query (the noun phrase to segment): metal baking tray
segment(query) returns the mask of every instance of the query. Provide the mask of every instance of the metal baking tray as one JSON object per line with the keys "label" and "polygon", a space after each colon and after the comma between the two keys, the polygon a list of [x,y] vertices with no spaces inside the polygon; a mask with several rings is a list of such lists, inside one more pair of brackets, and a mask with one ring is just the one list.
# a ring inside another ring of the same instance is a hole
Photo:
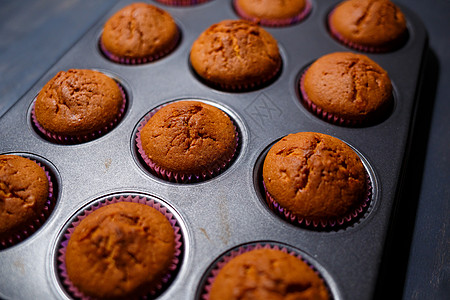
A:
{"label": "metal baking tray", "polygon": [[[335,299],[372,299],[375,292],[382,257],[390,227],[401,190],[401,185],[420,87],[422,66],[427,48],[427,34],[421,21],[406,7],[400,6],[407,18],[409,39],[403,47],[393,52],[367,55],[387,70],[394,87],[395,106],[389,117],[376,125],[358,128],[342,127],[325,122],[310,114],[299,101],[298,82],[302,70],[321,55],[337,51],[352,51],[333,39],[327,32],[326,16],[339,1],[312,1],[312,11],[306,19],[292,26],[276,28],[265,27],[278,41],[283,61],[282,71],[278,78],[268,86],[248,92],[226,92],[209,87],[197,79],[189,64],[190,47],[199,34],[211,25],[225,19],[238,19],[231,1],[213,0],[204,4],[187,7],[164,6],[154,1],[149,2],[166,10],[173,16],[182,33],[180,44],[170,55],[154,62],[135,66],[121,65],[108,60],[99,52],[98,43],[104,22],[115,12],[132,1],[121,1],[104,16],[8,111],[0,119],[0,154],[13,153],[35,158],[47,166],[55,179],[57,202],[53,212],[41,228],[21,243],[0,251],[0,299],[69,299],[69,294],[65,290],[58,275],[57,248],[68,222],[85,206],[106,197],[117,194],[149,195],[166,205],[176,216],[182,230],[184,246],[179,270],[169,287],[160,295],[158,299],[198,299],[208,271],[222,254],[242,244],[272,242],[294,249],[321,272]],[[321,231],[301,228],[282,220],[267,208],[261,188],[261,168],[264,156],[272,144],[285,135],[302,131],[316,131],[337,137],[352,146],[362,158],[373,184],[372,202],[365,216],[357,223],[343,230]],[[238,127],[240,144],[236,159],[223,173],[207,181],[189,184],[169,183],[150,174],[137,158],[134,137],[138,123],[148,111],[164,103],[180,99],[198,99],[217,106],[227,112]],[[99,70],[113,77],[125,88],[129,101],[123,120],[108,134],[89,142],[73,145],[59,145],[46,141],[34,130],[30,116],[31,106],[38,92],[59,70],[82,68]]]}

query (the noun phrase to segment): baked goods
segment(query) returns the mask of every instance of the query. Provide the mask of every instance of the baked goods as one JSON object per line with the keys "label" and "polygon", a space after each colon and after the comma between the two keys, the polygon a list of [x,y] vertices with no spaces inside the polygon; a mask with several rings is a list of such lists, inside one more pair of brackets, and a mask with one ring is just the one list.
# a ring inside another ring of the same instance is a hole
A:
{"label": "baked goods", "polygon": [[33,161],[27,158],[15,155],[0,155],[0,249],[7,244],[11,244],[9,240],[14,239],[18,236],[20,240],[30,234],[39,224],[39,220],[44,213],[44,210],[49,199],[50,186],[48,177],[43,168]]}
{"label": "baked goods", "polygon": [[193,68],[198,75],[207,83],[213,86],[228,90],[244,90],[258,87],[274,78],[278,73],[281,67],[281,58],[278,47],[277,41],[265,30],[254,23],[244,20],[225,20],[211,26],[201,34],[193,44],[190,53],[190,61]]}
{"label": "baked goods", "polygon": [[300,132],[285,136],[271,147],[264,161],[263,168],[263,181],[265,186],[267,199],[269,206],[278,206],[285,210],[281,215],[290,220],[307,225],[312,222],[326,227],[336,222],[341,223],[344,218],[353,219],[354,213],[358,213],[367,200],[367,177],[365,169],[359,157],[347,144],[336,138],[325,134],[313,132]]}
{"label": "baked goods", "polygon": [[101,48],[107,57],[116,62],[127,64],[135,64],[149,62],[161,58],[173,50],[177,44],[180,36],[178,28],[171,15],[162,9],[146,3],[140,2],[136,2],[124,7],[108,19],[104,26],[100,43]]}
{"label": "baked goods", "polygon": [[332,35],[341,42],[350,47],[361,51],[374,52],[385,52],[394,50],[404,44],[408,35],[406,24],[406,20],[401,10],[392,2],[388,0],[347,0],[337,5],[329,17],[329,28]]}
{"label": "baked goods", "polygon": [[311,111],[323,119],[336,124],[353,126],[360,125],[369,125],[374,122],[381,121],[388,115],[393,106],[392,85],[389,76],[385,70],[367,56],[348,52],[336,52],[319,57],[304,73],[301,79],[300,86],[303,104]]}
{"label": "baked goods", "polygon": [[175,237],[174,230],[166,217],[159,211],[145,204],[121,201],[101,207],[86,216],[74,229],[67,246],[65,260],[68,277],[73,285],[85,296],[103,299],[131,299],[149,294],[160,284],[173,262],[175,251]]}
{"label": "baked goods", "polygon": [[220,300],[225,299],[229,300],[238,299],[271,299],[275,300],[290,299],[313,299],[322,300],[329,299],[329,294],[327,288],[322,280],[307,263],[295,256],[284,252],[280,250],[263,248],[249,251],[239,255],[233,258],[224,265],[214,280],[209,295],[209,300]]}
{"label": "baked goods", "polygon": [[124,92],[115,80],[100,72],[92,70],[71,69],[67,71],[62,71],[57,74],[42,88],[37,97],[34,108],[34,122],[37,128],[49,139],[56,142],[83,142],[105,134],[118,123],[125,109],[126,100]]}
{"label": "baked goods", "polygon": [[154,0],[156,1],[167,5],[176,6],[187,6],[199,4],[207,2],[212,0]]}
{"label": "baked goods", "polygon": [[302,20],[307,16],[311,9],[311,5],[308,0],[234,0],[234,7],[239,16],[244,19],[258,23],[264,26],[287,26],[298,22]]}
{"label": "baked goods", "polygon": [[147,164],[156,175],[168,180],[177,182],[202,180],[218,174],[231,160],[235,153],[237,146],[237,131],[230,117],[217,107],[198,101],[183,100],[170,103],[151,114],[142,124],[138,134],[137,143],[140,153]]}

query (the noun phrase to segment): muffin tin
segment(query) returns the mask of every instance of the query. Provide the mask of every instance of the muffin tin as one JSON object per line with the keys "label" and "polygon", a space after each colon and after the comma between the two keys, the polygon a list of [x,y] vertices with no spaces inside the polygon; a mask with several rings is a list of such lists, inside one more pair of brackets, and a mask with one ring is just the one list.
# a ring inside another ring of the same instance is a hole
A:
{"label": "muffin tin", "polygon": [[[0,251],[0,299],[70,299],[58,273],[58,248],[67,226],[83,207],[114,195],[144,195],[156,199],[174,214],[181,229],[183,248],[180,265],[176,275],[157,299],[200,299],[206,276],[223,254],[242,245],[261,243],[278,244],[298,253],[320,272],[335,299],[372,299],[380,272],[379,268],[391,222],[395,217],[395,208],[402,189],[404,162],[408,156],[409,138],[413,127],[423,61],[427,46],[427,35],[421,21],[405,7],[401,6],[408,23],[409,39],[404,46],[393,52],[367,55],[387,71],[393,83],[395,105],[389,117],[372,126],[354,128],[333,125],[314,116],[299,102],[298,81],[303,69],[320,56],[337,51],[353,51],[342,45],[328,34],[326,16],[339,1],[325,1],[311,0],[312,10],[306,19],[291,26],[275,28],[265,27],[278,41],[283,61],[282,71],[276,79],[267,86],[247,92],[226,92],[209,87],[197,78],[189,64],[189,51],[193,42],[207,27],[224,19],[239,19],[230,1],[212,0],[202,4],[181,7],[167,6],[154,1],[146,1],[167,10],[174,18],[183,35],[176,49],[164,58],[150,63],[131,66],[114,63],[105,58],[99,50],[98,42],[104,22],[115,12],[133,1],[121,1],[104,16],[7,112],[0,119],[0,154],[19,154],[39,161],[46,166],[55,182],[56,206],[42,227],[20,243]],[[315,131],[331,135],[346,142],[355,149],[362,159],[372,182],[372,200],[366,213],[356,224],[336,230],[316,230],[293,225],[281,219],[266,206],[261,183],[261,170],[264,157],[271,145],[285,135],[300,131]],[[196,99],[219,107],[232,118],[239,131],[239,146],[236,157],[228,168],[214,178],[196,183],[171,183],[155,177],[143,166],[136,149],[135,136],[139,121],[151,110],[165,103],[182,99]],[[34,129],[31,118],[31,107],[37,93],[59,70],[82,68],[98,70],[116,79],[124,88],[129,100],[123,119],[115,128],[105,135],[89,142],[72,145],[59,145],[46,140]]]}

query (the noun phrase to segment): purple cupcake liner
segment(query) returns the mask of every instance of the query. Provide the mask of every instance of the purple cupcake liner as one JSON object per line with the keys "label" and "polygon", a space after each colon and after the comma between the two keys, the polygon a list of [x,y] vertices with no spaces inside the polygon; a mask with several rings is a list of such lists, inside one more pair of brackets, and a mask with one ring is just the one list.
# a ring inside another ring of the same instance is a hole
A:
{"label": "purple cupcake liner", "polygon": [[341,34],[332,26],[330,21],[335,9],[333,9],[328,16],[328,28],[332,36],[338,41],[342,44],[350,48],[354,49],[358,51],[370,53],[384,53],[392,51],[397,49],[403,45],[406,41],[408,35],[407,32],[401,36],[395,41],[386,45],[374,46],[362,45],[347,39]]}
{"label": "purple cupcake liner", "polygon": [[292,224],[311,229],[324,230],[336,230],[341,229],[359,220],[367,210],[371,202],[372,194],[372,184],[369,175],[366,173],[366,193],[363,199],[361,199],[359,206],[353,209],[344,216],[333,218],[329,218],[320,221],[308,219],[307,217],[301,217],[296,215],[289,210],[281,206],[270,194],[267,190],[264,180],[262,181],[266,198],[265,199],[269,209],[276,213],[278,216]]}
{"label": "purple cupcake liner", "polygon": [[174,230],[175,240],[175,248],[174,257],[168,271],[161,280],[149,294],[141,297],[143,299],[148,299],[148,296],[152,296],[161,291],[170,280],[177,269],[180,262],[182,243],[181,228],[177,225],[177,221],[173,214],[168,211],[167,208],[150,198],[135,196],[121,196],[109,198],[104,202],[99,202],[91,206],[85,210],[71,224],[64,234],[64,237],[59,246],[58,255],[57,259],[59,264],[58,267],[58,273],[66,290],[74,297],[77,299],[87,300],[92,298],[84,295],[70,280],[67,273],[66,264],[66,250],[71,236],[76,228],[81,222],[86,217],[99,208],[112,204],[120,202],[128,202],[144,204],[149,206],[157,210],[165,216],[169,221]]}
{"label": "purple cupcake liner", "polygon": [[45,172],[49,183],[49,191],[48,195],[47,200],[42,211],[39,216],[35,219],[30,221],[23,229],[6,238],[0,239],[0,250],[8,248],[17,244],[24,240],[38,230],[45,222],[48,218],[52,212],[56,204],[56,199],[54,193],[54,186],[51,175],[44,165],[39,162],[35,160],[30,159],[39,165]]}
{"label": "purple cupcake liner", "polygon": [[102,129],[89,134],[72,136],[66,135],[61,135],[53,133],[47,130],[40,125],[36,117],[35,110],[35,100],[32,105],[31,116],[33,123],[34,127],[47,139],[52,142],[60,144],[73,144],[84,143],[95,139],[106,134],[111,130],[119,123],[122,118],[124,114],[127,102],[127,98],[124,89],[118,82],[117,84],[121,93],[123,100],[122,105],[116,118]]}
{"label": "purple cupcake liner", "polygon": [[179,31],[177,31],[177,35],[169,46],[165,50],[153,55],[151,55],[144,57],[139,57],[135,58],[118,56],[112,53],[106,49],[100,38],[99,43],[99,47],[102,53],[110,60],[116,63],[128,65],[136,65],[148,63],[158,60],[166,56],[174,50],[178,44],[180,40],[181,35]]}
{"label": "purple cupcake liner", "polygon": [[238,146],[239,135],[235,125],[234,125],[236,137],[234,150],[230,157],[226,157],[216,163],[212,168],[199,173],[186,173],[169,171],[158,165],[149,158],[142,146],[141,135],[141,131],[155,113],[168,104],[163,104],[148,113],[141,122],[137,130],[135,142],[138,152],[148,168],[149,167],[150,171],[158,177],[171,182],[183,183],[187,183],[203,181],[214,177],[222,172],[227,167],[228,167],[232,160],[235,156]]}
{"label": "purple cupcake liner", "polygon": [[305,90],[304,85],[304,81],[305,75],[308,69],[305,69],[301,77],[300,82],[301,103],[312,113],[321,119],[325,121],[336,125],[343,126],[355,127],[363,125],[363,120],[353,120],[345,119],[332,113],[328,112],[311,101]]}
{"label": "purple cupcake liner", "polygon": [[257,18],[248,14],[240,8],[237,4],[237,0],[233,0],[233,5],[237,14],[242,18],[246,20],[251,21],[263,26],[272,27],[283,27],[292,25],[298,23],[303,20],[308,16],[312,9],[312,6],[309,0],[306,1],[304,9],[300,13],[295,16],[291,18],[274,20],[270,19],[263,19]]}
{"label": "purple cupcake liner", "polygon": [[263,249],[268,249],[277,250],[286,253],[295,257],[306,263],[321,279],[324,283],[328,290],[328,292],[331,296],[331,293],[325,281],[321,275],[312,264],[295,251],[291,251],[284,247],[275,243],[256,243],[242,246],[237,249],[230,252],[221,257],[214,267],[209,273],[204,286],[202,290],[201,299],[204,300],[209,300],[212,286],[217,276],[224,266],[228,263],[234,258],[240,255],[254,250]]}
{"label": "purple cupcake liner", "polygon": [[155,0],[155,1],[166,5],[175,6],[188,6],[195,5],[208,2],[212,0]]}

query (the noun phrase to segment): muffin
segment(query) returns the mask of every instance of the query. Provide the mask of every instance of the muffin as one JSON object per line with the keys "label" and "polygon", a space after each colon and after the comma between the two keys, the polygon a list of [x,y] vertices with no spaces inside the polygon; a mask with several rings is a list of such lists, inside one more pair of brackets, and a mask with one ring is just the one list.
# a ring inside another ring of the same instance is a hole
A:
{"label": "muffin", "polygon": [[190,53],[190,61],[193,68],[198,75],[207,83],[213,86],[228,90],[244,90],[258,87],[274,78],[278,73],[281,67],[281,58],[278,47],[277,41],[265,30],[254,23],[244,20],[225,20],[211,26],[201,34],[193,44]]}
{"label": "muffin", "polygon": [[230,259],[219,271],[217,275],[213,280],[209,295],[206,299],[213,300],[225,299],[229,300],[238,299],[311,299],[324,300],[330,298],[328,290],[326,286],[322,280],[308,264],[297,257],[277,249],[264,248],[250,250]]}
{"label": "muffin", "polygon": [[368,198],[367,194],[368,188],[366,171],[358,155],[346,144],[340,140],[328,135],[312,132],[301,132],[293,134],[289,134],[273,145],[265,158],[263,165],[263,181],[266,191],[266,199],[269,205],[273,210],[278,212],[287,220],[303,225],[321,226],[325,228],[353,220],[361,212],[363,207],[367,205]]}
{"label": "muffin", "polygon": [[131,64],[146,63],[160,58],[171,52],[177,44],[180,36],[178,28],[170,14],[163,10],[155,6],[149,4],[138,2],[126,6],[117,12],[105,23],[101,37],[100,45],[103,52],[108,58],[118,63]]}
{"label": "muffin", "polygon": [[40,91],[35,102],[33,114],[34,124],[48,139],[55,142],[68,143],[84,142],[100,136],[112,129],[119,121],[124,113],[126,101],[124,92],[115,80],[102,73],[93,70],[71,69],[66,72],[62,71],[55,75]]}
{"label": "muffin", "polygon": [[212,0],[154,0],[156,1],[167,5],[176,6],[189,6],[204,3]]}
{"label": "muffin", "polygon": [[140,153],[145,162],[156,175],[169,181],[184,182],[203,180],[211,177],[219,173],[229,164],[237,149],[237,131],[229,116],[217,107],[198,101],[183,100],[171,103],[159,109],[155,113],[151,112],[138,129],[137,145]]}
{"label": "muffin", "polygon": [[165,215],[156,209],[145,204],[122,201],[102,206],[89,214],[75,227],[66,248],[65,259],[68,278],[73,285],[82,295],[98,299],[132,299],[147,295],[158,288],[173,262],[175,254],[175,235],[173,227]]}
{"label": "muffin", "polygon": [[44,169],[35,162],[27,158],[15,155],[0,155],[0,249],[4,247],[9,246],[23,239],[36,230],[39,225],[47,207],[47,202],[51,196],[50,181]]}
{"label": "muffin", "polygon": [[300,86],[303,104],[312,112],[323,119],[335,124],[355,126],[360,125],[369,125],[375,122],[382,121],[392,109],[393,101],[391,81],[386,71],[365,55],[346,52],[337,52],[322,56],[313,63],[304,73],[301,79]]}
{"label": "muffin", "polygon": [[307,16],[311,9],[311,5],[308,0],[290,0],[286,1],[280,0],[234,0],[234,7],[237,13],[241,18],[258,23],[265,26],[287,26],[298,22]]}
{"label": "muffin", "polygon": [[405,17],[402,12],[395,4],[388,0],[348,0],[339,4],[332,12],[329,16],[329,28],[332,35],[342,43],[350,47],[361,51],[374,52],[385,52],[394,50],[404,44],[408,36]]}

